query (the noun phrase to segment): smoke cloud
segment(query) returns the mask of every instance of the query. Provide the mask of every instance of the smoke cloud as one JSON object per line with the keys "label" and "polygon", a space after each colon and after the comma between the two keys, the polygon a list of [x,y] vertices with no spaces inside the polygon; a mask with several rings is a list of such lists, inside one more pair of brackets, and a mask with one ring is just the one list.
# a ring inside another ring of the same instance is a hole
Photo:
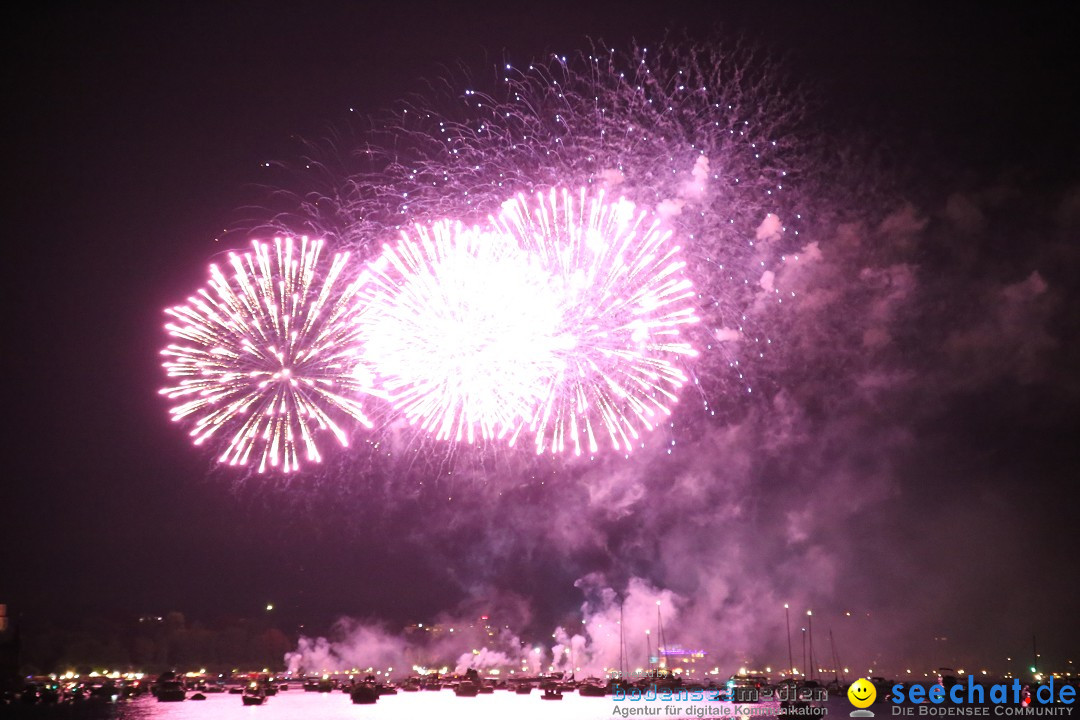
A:
{"label": "smoke cloud", "polygon": [[[496,481],[456,485],[458,497],[438,503],[427,490],[397,505],[399,514],[423,509],[426,519],[409,539],[435,551],[469,600],[436,618],[438,639],[344,620],[329,638],[304,639],[288,659],[292,668],[336,666],[492,668],[598,675],[621,664],[639,668],[656,651],[660,620],[666,645],[708,650],[696,670],[818,665],[897,676],[908,667],[961,666],[1006,655],[1037,621],[1039,601],[1013,579],[1017,567],[1060,584],[1054,538],[1020,529],[1036,527],[1032,507],[1014,501],[1017,482],[1039,482],[1032,469],[1060,472],[1058,464],[1038,465],[1038,416],[1050,422],[1075,400],[1078,387],[1064,372],[1075,355],[1075,300],[1061,292],[1062,279],[1077,270],[1075,191],[1049,202],[1014,189],[995,189],[922,203],[893,202],[890,213],[838,213],[801,234],[807,239],[761,279],[752,311],[759,326],[768,328],[769,352],[756,357],[743,334],[731,327],[715,328],[715,339],[732,347],[754,392],[705,403],[690,390],[684,394],[669,427],[658,431],[630,458],[605,456],[548,470],[534,465],[522,476],[509,467]],[[988,637],[982,627],[1002,627],[1002,611],[1030,607],[1023,630]],[[758,227],[757,240],[773,243],[784,225],[771,215]],[[1005,444],[1029,465],[1001,464],[991,448]],[[1009,247],[1009,263],[971,247]],[[1025,554],[1030,541],[1049,549],[1037,558]],[[481,632],[480,615],[489,615],[494,630]],[[1034,418],[1029,429],[1012,418]]]}

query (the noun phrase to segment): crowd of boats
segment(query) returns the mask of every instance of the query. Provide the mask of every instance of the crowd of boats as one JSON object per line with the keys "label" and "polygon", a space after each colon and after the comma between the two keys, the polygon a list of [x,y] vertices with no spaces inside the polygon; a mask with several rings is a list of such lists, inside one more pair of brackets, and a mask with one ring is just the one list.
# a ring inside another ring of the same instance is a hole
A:
{"label": "crowd of boats", "polygon": [[[102,702],[115,703],[151,696],[159,702],[202,701],[214,693],[237,695],[244,705],[258,706],[282,692],[345,693],[356,704],[374,704],[384,697],[402,693],[451,692],[457,697],[469,698],[499,692],[532,695],[546,701],[560,701],[566,694],[619,700],[658,699],[727,701],[741,704],[774,701],[782,708],[807,708],[825,703],[831,697],[847,693],[847,683],[838,680],[822,683],[804,678],[785,678],[773,684],[766,675],[740,673],[718,683],[712,677],[698,682],[661,671],[631,678],[618,677],[577,679],[556,673],[550,675],[501,677],[470,670],[464,673],[414,675],[398,681],[369,674],[302,676],[255,673],[213,677],[194,673],[181,674],[168,672],[156,677],[130,673],[122,676],[56,676],[29,678],[21,690],[0,691],[0,704],[72,704]],[[879,677],[871,678],[879,701],[885,701],[890,694],[893,682]],[[961,681],[944,671],[926,683],[947,686]]]}
{"label": "crowd of boats", "polygon": [[[396,681],[370,675],[279,676],[269,673],[255,673],[213,678],[202,675],[165,673],[155,678],[132,674],[119,677],[31,677],[21,690],[0,693],[0,704],[74,704],[88,702],[121,702],[147,696],[162,702],[200,701],[215,693],[237,694],[244,705],[259,706],[281,692],[346,693],[354,704],[374,704],[384,697],[405,693],[438,692],[449,690],[457,697],[466,698],[501,692],[535,696],[546,701],[559,701],[565,694],[574,693],[584,697],[628,697],[633,693],[675,693],[684,697],[697,693],[706,699],[729,699],[741,702],[758,702],[762,691],[768,689],[765,677],[738,675],[719,685],[714,681],[692,682],[673,675],[655,674],[637,678],[577,679],[557,673],[532,677],[518,676],[511,679],[481,675],[474,669],[461,674],[429,674]],[[793,700],[798,689],[800,699],[812,700],[825,698],[829,690],[812,682],[795,683],[789,681]]]}

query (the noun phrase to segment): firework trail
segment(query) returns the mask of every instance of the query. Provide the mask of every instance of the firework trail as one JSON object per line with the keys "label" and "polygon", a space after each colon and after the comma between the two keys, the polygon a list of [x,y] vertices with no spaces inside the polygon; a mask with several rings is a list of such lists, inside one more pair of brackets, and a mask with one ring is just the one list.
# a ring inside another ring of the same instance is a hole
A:
{"label": "firework trail", "polygon": [[290,238],[275,238],[273,245],[253,241],[251,252],[229,254],[232,278],[216,265],[210,265],[209,287],[201,289],[184,304],[165,310],[175,320],[164,327],[176,341],[161,351],[168,360],[162,364],[175,383],[159,392],[177,403],[170,411],[175,421],[192,422],[191,436],[197,446],[224,434],[219,462],[247,466],[256,457],[259,473],[271,468],[289,472],[299,469],[301,454],[309,461],[322,461],[316,441],[320,431],[330,431],[341,445],[348,445],[348,431],[339,424],[346,417],[371,426],[355,396],[367,386],[354,373],[353,349],[359,340],[355,320],[362,310],[355,297],[365,278],[351,279],[345,274],[349,254],[335,254],[327,271],[318,266],[324,243],[303,237],[297,244]]}
{"label": "firework trail", "polygon": [[536,452],[596,453],[602,444],[629,453],[642,433],[667,416],[686,377],[674,362],[696,353],[680,335],[680,327],[695,322],[690,282],[682,275],[685,265],[660,220],[624,200],[612,203],[581,190],[576,196],[564,191],[538,195],[533,206],[523,197],[508,201],[486,230],[443,222],[404,233],[396,248],[388,246],[371,268],[373,281],[360,292],[365,306],[360,354],[365,371],[409,422],[443,440],[507,439],[512,446],[526,429],[534,438]]}

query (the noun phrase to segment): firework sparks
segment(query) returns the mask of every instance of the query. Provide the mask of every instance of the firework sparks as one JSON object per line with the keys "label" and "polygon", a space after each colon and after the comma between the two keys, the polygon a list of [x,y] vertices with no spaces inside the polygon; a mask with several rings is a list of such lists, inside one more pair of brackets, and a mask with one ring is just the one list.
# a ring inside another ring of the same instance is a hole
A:
{"label": "firework sparks", "polygon": [[[175,384],[159,392],[177,403],[170,411],[175,421],[192,421],[191,435],[198,446],[220,434],[228,437],[218,461],[245,467],[256,457],[259,473],[271,468],[289,472],[299,469],[301,454],[309,461],[321,461],[316,439],[321,431],[330,431],[341,445],[348,445],[348,434],[339,422],[348,417],[371,426],[355,396],[364,386],[354,372],[353,352],[358,340],[356,318],[362,310],[356,296],[365,279],[343,278],[349,254],[336,254],[324,275],[318,265],[324,243],[303,237],[297,244],[290,238],[275,238],[273,245],[253,241],[251,252],[229,254],[232,278],[216,265],[210,265],[209,287],[201,289],[184,304],[165,310],[175,320],[165,325],[170,336],[179,340],[163,349],[165,370]],[[339,280],[348,284],[338,291]]]}
{"label": "firework sparks", "polygon": [[583,188],[576,197],[567,191],[538,194],[532,208],[522,195],[506,203],[495,225],[536,251],[564,290],[561,332],[573,342],[564,342],[559,373],[550,378],[545,398],[531,424],[538,452],[572,449],[575,454],[599,450],[598,436],[606,435],[613,447],[629,453],[641,430],[652,430],[658,420],[670,415],[670,406],[678,399],[675,393],[688,379],[675,363],[682,356],[695,356],[697,352],[679,336],[681,326],[696,323],[691,283],[683,274],[686,264],[679,257],[680,247],[671,242],[672,231],[662,229],[660,220],[625,200],[607,203],[602,192],[590,197]]}
{"label": "firework sparks", "polygon": [[534,436],[537,452],[596,452],[603,443],[629,453],[639,436],[668,414],[686,377],[674,362],[696,352],[680,336],[680,326],[695,322],[691,284],[684,276],[679,250],[658,220],[626,201],[607,203],[602,193],[590,197],[583,189],[575,196],[566,191],[538,195],[534,208],[522,196],[507,202],[488,231],[444,222],[405,233],[396,248],[388,247],[373,267],[371,290],[365,292],[363,359],[379,386],[409,421],[445,440],[508,439],[512,445],[525,429]]}
{"label": "firework sparks", "polygon": [[[274,194],[279,206],[268,227],[300,227],[354,250],[369,266],[353,384],[377,406],[378,429],[370,442],[389,458],[417,436],[489,446],[534,444],[538,454],[583,455],[638,447],[656,425],[682,426],[729,411],[728,399],[770,379],[767,358],[775,309],[792,298],[782,269],[796,249],[805,197],[798,189],[810,176],[798,94],[766,59],[746,49],[672,42],[650,50],[636,46],[625,54],[596,44],[584,53],[498,67],[494,84],[454,77],[361,128],[355,152],[340,153],[340,142],[309,146],[298,172],[303,189]],[[703,413],[672,413],[689,377]],[[614,233],[605,251],[588,239]],[[633,239],[622,257],[616,250],[624,232]],[[585,193],[551,194],[550,188],[585,188]],[[610,296],[595,295],[610,282]]]}
{"label": "firework sparks", "polygon": [[559,334],[563,298],[561,290],[528,250],[493,232],[442,221],[429,228],[417,226],[413,235],[404,231],[397,247],[386,247],[381,258],[371,265],[372,281],[363,294],[370,310],[364,317],[363,365],[394,406],[411,422],[445,440],[474,442],[479,436],[486,439],[510,437],[512,442],[539,402],[546,380],[560,371],[557,348],[568,340]]}
{"label": "firework sparks", "polygon": [[648,49],[636,46],[627,54],[596,44],[585,52],[527,63],[498,65],[493,83],[471,78],[449,79],[433,91],[372,122],[357,153],[342,158],[335,144],[324,150],[310,146],[304,169],[305,192],[293,196],[299,203],[279,216],[334,237],[366,254],[379,249],[370,240],[418,223],[429,226],[441,218],[480,219],[498,213],[506,198],[561,187],[606,189],[655,212],[678,237],[696,292],[700,323],[694,332],[694,345],[701,353],[691,368],[708,414],[719,396],[751,390],[746,361],[763,359],[771,340],[765,310],[793,297],[775,280],[798,242],[805,185],[812,174],[803,134],[801,95],[768,59],[745,47],[672,42]]}

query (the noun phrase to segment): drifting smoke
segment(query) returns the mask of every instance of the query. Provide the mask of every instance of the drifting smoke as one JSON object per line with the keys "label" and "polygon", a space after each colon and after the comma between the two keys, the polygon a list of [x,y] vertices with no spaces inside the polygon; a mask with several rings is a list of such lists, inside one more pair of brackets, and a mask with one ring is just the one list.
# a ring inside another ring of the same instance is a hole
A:
{"label": "drifting smoke", "polygon": [[354,670],[377,672],[398,677],[424,671],[463,673],[470,669],[512,668],[534,674],[543,671],[544,649],[525,644],[510,628],[529,624],[528,604],[519,596],[487,590],[482,601],[478,598],[463,603],[452,612],[442,612],[431,622],[417,624],[401,632],[389,632],[382,623],[342,619],[333,627],[329,637],[302,637],[296,650],[286,656],[286,665],[291,672],[322,673]]}
{"label": "drifting smoke", "polygon": [[[593,675],[617,665],[621,643],[613,628],[622,608],[629,666],[645,662],[645,629],[654,630],[659,599],[667,645],[708,649],[705,665],[729,672],[740,666],[833,667],[833,647],[842,665],[890,674],[910,663],[963,666],[978,657],[1005,657],[1014,637],[986,638],[1002,609],[1038,605],[1011,575],[1021,566],[1048,583],[1069,582],[1046,560],[1022,556],[1021,528],[1036,527],[1029,507],[1011,501],[1011,490],[1034,469],[1001,464],[986,448],[996,443],[1040,447],[1039,428],[1019,428],[1002,419],[1033,403],[1052,425],[1079,390],[1065,371],[1074,355],[1075,303],[1057,290],[1075,268],[1076,194],[1047,204],[1006,185],[931,197],[927,188],[891,190],[881,171],[840,152],[812,163],[800,132],[802,102],[755,56],[712,49],[637,49],[626,55],[598,47],[580,56],[500,69],[493,91],[454,87],[408,105],[366,137],[352,159],[316,153],[305,161],[320,169],[323,186],[292,196],[296,206],[276,220],[373,254],[369,239],[411,223],[454,217],[467,222],[493,215],[505,197],[566,186],[606,188],[665,218],[685,241],[689,276],[697,290],[699,357],[668,425],[630,455],[601,455],[586,463],[481,455],[469,459],[419,443],[404,428],[389,427],[364,464],[340,462],[330,500],[307,498],[321,518],[338,517],[362,537],[388,530],[427,561],[411,581],[421,585],[433,565],[459,596],[500,596],[498,588],[517,588],[529,610],[502,622],[494,599],[490,614],[503,628],[493,636],[431,640],[344,623],[328,640],[304,640],[289,662],[309,670],[323,663],[399,666],[569,668]],[[487,605],[443,619],[474,624]],[[988,560],[956,566],[952,556]],[[1007,262],[988,260],[1003,246]],[[785,604],[790,604],[790,661]]]}
{"label": "drifting smoke", "polygon": [[630,670],[648,665],[649,653],[656,654],[663,623],[670,625],[679,621],[678,608],[683,601],[668,590],[659,590],[640,579],[633,579],[622,595],[603,585],[603,577],[594,574],[579,581],[576,586],[589,597],[580,608],[579,622],[557,627],[547,638],[526,644],[512,628],[528,617],[514,610],[523,606],[521,599],[489,596],[483,606],[496,608],[487,615],[472,614],[463,608],[454,613],[441,613],[434,622],[411,627],[404,632],[391,633],[381,624],[342,619],[332,628],[331,637],[302,637],[296,650],[286,655],[286,667],[293,673],[378,672],[395,677],[429,671],[464,673],[469,670],[506,672],[510,670],[530,676],[551,672],[598,677],[620,669],[620,663]]}
{"label": "drifting smoke", "polygon": [[[1036,228],[1046,242],[1006,264],[988,264],[969,255],[943,199],[921,211],[905,203],[876,219],[854,216],[815,231],[776,280],[798,291],[800,300],[783,310],[783,337],[767,366],[785,375],[781,388],[722,421],[681,435],[671,454],[661,447],[538,475],[535,482],[500,484],[497,492],[477,486],[441,485],[454,499],[423,494],[382,505],[405,543],[436,549],[434,564],[451,568],[458,588],[473,594],[492,587],[530,588],[531,610],[511,625],[513,642],[449,645],[436,660],[455,669],[463,653],[480,648],[479,663],[507,660],[502,668],[518,668],[520,640],[542,649],[541,668],[582,668],[579,677],[619,665],[618,608],[624,607],[628,665],[640,668],[645,658],[644,629],[656,634],[656,600],[660,600],[667,644],[709,651],[703,663],[729,674],[741,666],[789,666],[783,604],[789,604],[794,666],[804,669],[812,649],[818,666],[831,669],[833,646],[841,665],[890,675],[910,666],[963,666],[1006,651],[1024,637],[986,637],[982,630],[1004,608],[1040,606],[1013,578],[1018,567],[1058,585],[1069,581],[1047,560],[1024,555],[1035,507],[1013,501],[1014,482],[1041,465],[999,465],[984,442],[1040,446],[1039,429],[1022,430],[1000,420],[1033,401],[1045,408],[1045,423],[1059,422],[1061,407],[1052,397],[1076,398],[1079,389],[1068,377],[1067,335],[1076,305],[1055,290],[1079,260],[1066,243],[1076,225],[1056,219],[1062,212],[1009,190],[993,189],[967,195],[987,218],[976,243],[1009,243]],[[957,565],[953,557],[987,557],[986,563]],[[408,522],[418,510],[426,515],[422,528]],[[559,589],[576,585],[576,600]],[[1034,542],[1054,542],[1036,530]]]}

